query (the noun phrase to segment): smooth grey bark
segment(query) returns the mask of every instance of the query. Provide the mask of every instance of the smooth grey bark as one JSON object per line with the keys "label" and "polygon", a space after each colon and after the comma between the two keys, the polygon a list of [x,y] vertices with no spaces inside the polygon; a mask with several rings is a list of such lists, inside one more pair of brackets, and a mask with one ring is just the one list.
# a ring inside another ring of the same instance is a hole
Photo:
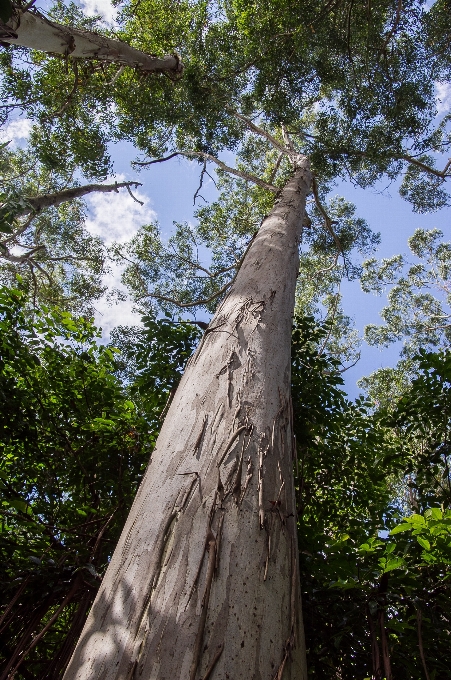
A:
{"label": "smooth grey bark", "polygon": [[311,177],[307,158],[297,156],[294,174],[282,191],[270,215],[263,222],[243,262],[231,290],[218,309],[188,365],[170,407],[149,464],[124,529],[63,680],[206,680],[210,678],[225,680],[307,680],[301,608],[293,472],[294,445],[290,384],[291,331],[302,224]]}
{"label": "smooth grey bark", "polygon": [[38,213],[47,208],[52,207],[56,207],[65,202],[76,199],[95,192],[116,192],[121,188],[133,186],[141,186],[141,183],[135,182],[118,182],[109,185],[103,184],[93,184],[70,188],[59,192],[44,194],[38,196],[25,198],[27,205],[15,216],[23,216],[33,212]]}
{"label": "smooth grey bark", "polygon": [[183,67],[177,55],[171,55],[160,58],[144,53],[120,41],[108,38],[97,33],[58,24],[47,19],[38,12],[34,10],[23,12],[16,10],[12,18],[0,30],[0,39],[11,44],[19,45],[45,52],[80,58],[90,58],[125,65],[146,72],[169,71],[179,75]]}

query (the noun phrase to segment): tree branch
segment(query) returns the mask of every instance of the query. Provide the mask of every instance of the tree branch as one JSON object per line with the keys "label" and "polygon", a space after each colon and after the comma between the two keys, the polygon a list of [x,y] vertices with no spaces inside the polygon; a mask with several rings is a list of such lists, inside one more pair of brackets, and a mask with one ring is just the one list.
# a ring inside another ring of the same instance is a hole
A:
{"label": "tree branch", "polygon": [[157,163],[163,162],[169,160],[178,155],[186,157],[190,159],[195,158],[199,158],[204,160],[213,162],[223,170],[255,184],[275,194],[279,193],[279,188],[249,173],[228,166],[213,155],[203,152],[190,151],[190,152],[179,151],[171,154],[169,156],[149,161],[134,161],[133,164],[140,166],[146,166]]}
{"label": "tree branch", "polygon": [[319,199],[318,189],[315,177],[312,172],[312,188],[315,200],[316,205],[319,211],[324,218],[326,227],[329,232],[333,238],[336,245],[338,249],[344,257],[344,251],[341,243],[338,237],[335,233],[332,227],[332,222],[330,218],[327,214]]}
{"label": "tree branch", "polygon": [[281,125],[282,135],[286,146],[289,150],[292,155],[296,154],[296,153],[293,142],[284,124]]}
{"label": "tree branch", "polygon": [[357,358],[356,359],[353,363],[346,367],[342,368],[339,372],[341,374],[347,371],[352,368],[357,364],[361,357],[361,352],[358,352]]}
{"label": "tree branch", "polygon": [[263,137],[268,141],[276,148],[283,153],[290,156],[289,150],[271,134],[262,128],[258,126],[250,119],[242,114],[232,110],[229,112],[236,118],[245,123],[248,128],[257,134]]}
{"label": "tree branch", "polygon": [[[138,300],[148,297],[154,297],[152,298],[163,300],[182,308],[194,307],[207,304],[225,292],[235,281],[244,260],[255,238],[256,234],[254,235],[248,244],[243,255],[236,266],[236,271],[232,279],[227,283],[217,292],[211,296],[209,298],[188,303],[182,303],[172,298],[153,293],[141,296]],[[216,275],[223,272],[219,271]],[[228,271],[226,269],[221,271]]]}
{"label": "tree branch", "polygon": [[449,159],[443,171],[439,171],[425,164],[406,154],[401,154],[399,158],[408,162],[420,168],[424,171],[428,173],[446,180],[446,177],[451,176],[448,172],[451,165],[451,159]]}
{"label": "tree branch", "polygon": [[161,58],[143,52],[119,40],[113,39],[95,32],[59,24],[49,20],[37,10],[28,11],[18,8],[4,27],[2,41],[53,54],[91,59],[128,66],[145,73],[156,72],[163,72],[170,73],[178,77],[182,74],[183,66],[177,54],[168,55]]}
{"label": "tree branch", "polygon": [[[63,203],[86,195],[95,192],[118,192],[119,189],[125,187],[130,191],[128,187],[132,186],[137,187],[143,185],[138,182],[116,182],[113,184],[93,184],[70,188],[59,192],[46,194],[39,196],[26,198],[29,205],[15,216],[23,216],[33,212],[38,213],[49,207],[55,207]],[[132,196],[135,200],[140,203],[136,198]]]}
{"label": "tree branch", "polygon": [[402,0],[398,0],[397,10],[394,22],[392,27],[388,33],[383,45],[380,51],[384,51],[387,47],[395,32],[399,24],[401,16],[402,6]]}
{"label": "tree branch", "polygon": [[175,152],[166,157],[163,157],[149,161],[132,161],[132,166],[146,166],[150,165],[167,161],[177,156],[181,155],[180,152]]}
{"label": "tree branch", "polygon": [[269,183],[270,181],[271,185],[274,180],[279,168],[285,154],[281,152],[280,152],[277,159],[274,167],[269,178]]}
{"label": "tree branch", "polygon": [[198,306],[207,304],[213,300],[218,297],[224,292],[234,283],[235,277],[233,279],[222,287],[220,290],[208,298],[188,303],[183,303],[172,298],[157,294],[158,293],[150,293],[138,299],[141,299],[147,297],[152,297],[156,299],[168,302],[177,306],[181,308],[186,308]]}

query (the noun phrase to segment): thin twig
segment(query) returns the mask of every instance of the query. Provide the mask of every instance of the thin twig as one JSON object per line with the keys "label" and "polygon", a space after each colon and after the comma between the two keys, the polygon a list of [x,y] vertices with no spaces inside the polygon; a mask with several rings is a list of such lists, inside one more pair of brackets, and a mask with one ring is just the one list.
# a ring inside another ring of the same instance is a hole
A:
{"label": "thin twig", "polygon": [[125,69],[125,65],[121,65],[117,72],[112,79],[108,84],[110,86],[114,85],[117,80],[124,71]]}
{"label": "thin twig", "polygon": [[167,161],[177,156],[181,155],[180,152],[175,152],[166,157],[163,157],[149,161],[132,161],[132,166],[146,166],[150,165]]}
{"label": "thin twig", "polygon": [[359,352],[357,357],[355,361],[351,364],[349,366],[345,367],[338,372],[341,374],[347,371],[353,367],[357,364],[361,357],[361,353]]}
{"label": "thin twig", "polygon": [[[255,238],[255,233],[254,235],[248,244],[242,257],[237,264],[235,274],[231,280],[227,283],[216,293],[206,299],[188,303],[182,303],[172,298],[154,293],[144,295],[137,299],[141,300],[146,297],[153,297],[156,299],[160,299],[171,303],[182,308],[194,307],[207,304],[225,292],[235,281],[245,258]],[[213,276],[215,276],[228,270],[224,268],[223,272],[219,272]]]}
{"label": "thin twig", "polygon": [[[206,165],[207,161],[205,159],[204,161],[202,171],[201,170],[199,185],[194,195],[193,201],[193,205],[195,205],[197,196],[200,196],[200,191],[203,185],[203,181],[204,175],[206,172]],[[203,198],[202,195],[201,198]]]}
{"label": "thin twig", "polygon": [[135,197],[130,188],[130,184],[128,183],[125,185],[129,194],[135,202],[136,202],[142,206],[145,204],[143,203],[145,202],[141,201]]}
{"label": "thin twig", "polygon": [[172,298],[154,293],[150,293],[142,296],[138,299],[140,300],[147,297],[152,297],[156,299],[168,302],[182,308],[194,307],[196,306],[205,305],[212,301],[219,296],[224,292],[234,283],[235,277],[231,281],[226,284],[217,292],[212,295],[208,298],[188,303],[182,303]]}
{"label": "thin twig", "polygon": [[274,180],[285,154],[281,152],[280,152],[277,159],[274,167],[269,178],[269,183],[271,183],[272,184]]}

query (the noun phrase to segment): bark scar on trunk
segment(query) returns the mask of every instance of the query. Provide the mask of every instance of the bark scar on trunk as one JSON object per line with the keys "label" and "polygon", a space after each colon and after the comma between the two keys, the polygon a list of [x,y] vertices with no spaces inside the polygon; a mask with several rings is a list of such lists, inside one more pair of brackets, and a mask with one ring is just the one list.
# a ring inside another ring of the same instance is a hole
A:
{"label": "bark scar on trunk", "polygon": [[223,651],[224,647],[224,643],[221,643],[218,647],[214,657],[202,679],[203,680],[208,680],[213,670]]}
{"label": "bark scar on trunk", "polygon": [[233,445],[236,439],[240,436],[242,432],[249,429],[249,425],[243,425],[236,430],[236,432],[232,434],[219,461],[218,460],[217,467],[219,468],[223,462]]}
{"label": "bark scar on trunk", "polygon": [[246,476],[243,488],[238,504],[240,506],[242,503],[248,487],[253,475],[253,465],[252,461],[251,456],[249,456],[247,462],[247,467]]}
{"label": "bark scar on trunk", "polygon": [[263,442],[267,437],[266,433],[263,433],[260,438],[258,450],[259,458],[258,481],[258,495],[259,513],[260,529],[264,529],[265,513],[264,509],[263,492],[263,461],[269,449],[269,442],[265,448]]}
{"label": "bark scar on trunk", "polygon": [[205,414],[201,428],[201,430],[196,441],[194,446],[193,455],[197,455],[200,454],[200,451],[207,424],[208,420],[208,414]]}
{"label": "bark scar on trunk", "polygon": [[199,622],[199,626],[195,642],[193,657],[190,673],[190,680],[195,680],[197,669],[199,664],[207,614],[212,582],[216,563],[216,539],[210,527],[206,545],[209,555],[207,569],[206,582],[205,589],[202,601],[202,608]]}
{"label": "bark scar on trunk", "polygon": [[282,680],[284,670],[287,660],[292,658],[292,652],[296,646],[296,630],[297,594],[297,563],[295,553],[293,537],[291,539],[291,583],[290,606],[291,613],[290,622],[290,634],[285,643],[282,660],[276,673],[273,678],[273,680]]}

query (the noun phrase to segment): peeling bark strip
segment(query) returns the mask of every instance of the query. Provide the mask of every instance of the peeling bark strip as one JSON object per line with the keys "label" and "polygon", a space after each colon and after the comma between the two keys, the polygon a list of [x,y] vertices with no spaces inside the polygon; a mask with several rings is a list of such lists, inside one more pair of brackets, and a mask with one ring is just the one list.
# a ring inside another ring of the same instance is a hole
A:
{"label": "peeling bark strip", "polygon": [[65,676],[65,680],[124,680],[132,674],[133,679],[172,680],[273,680],[306,680],[305,652],[300,612],[293,476],[292,439],[287,430],[290,420],[290,362],[292,321],[302,219],[311,182],[307,159],[298,158],[296,169],[252,243],[227,297],[221,304],[209,328],[222,331],[206,333],[173,398],[152,457],[119,542]]}
{"label": "peeling bark strip", "polygon": [[94,32],[77,29],[52,22],[35,10],[23,12],[17,9],[13,16],[5,26],[11,29],[9,36],[3,28],[1,41],[49,53],[88,59],[95,59],[125,65],[146,72],[154,72],[167,71],[177,74],[181,74],[183,67],[177,55],[167,56],[160,58],[144,53],[118,40],[114,40]]}

